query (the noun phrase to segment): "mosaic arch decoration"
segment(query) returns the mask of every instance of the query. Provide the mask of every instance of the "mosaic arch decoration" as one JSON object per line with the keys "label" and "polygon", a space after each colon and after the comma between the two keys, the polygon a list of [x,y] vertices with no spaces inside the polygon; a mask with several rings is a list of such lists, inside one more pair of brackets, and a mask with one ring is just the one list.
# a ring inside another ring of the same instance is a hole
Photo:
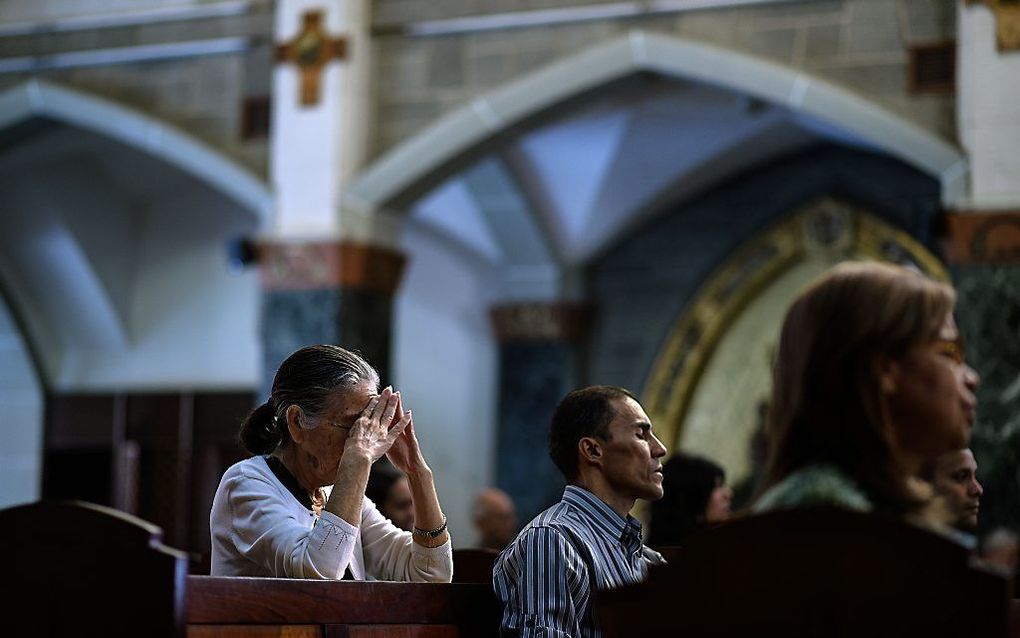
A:
{"label": "mosaic arch decoration", "polygon": [[671,452],[681,448],[714,457],[726,469],[730,479],[736,481],[751,472],[748,447],[756,425],[753,414],[758,403],[767,396],[769,359],[786,306],[800,288],[830,266],[844,260],[869,259],[910,265],[936,279],[948,282],[948,274],[942,262],[911,236],[848,201],[827,197],[807,203],[756,236],[732,254],[708,279],[676,321],[656,359],[641,400]]}

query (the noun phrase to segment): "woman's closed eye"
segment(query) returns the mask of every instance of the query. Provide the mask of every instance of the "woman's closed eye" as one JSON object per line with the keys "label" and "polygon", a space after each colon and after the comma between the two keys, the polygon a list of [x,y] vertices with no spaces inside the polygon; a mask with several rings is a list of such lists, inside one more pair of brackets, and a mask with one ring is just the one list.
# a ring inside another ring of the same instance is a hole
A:
{"label": "woman's closed eye", "polygon": [[958,364],[962,364],[965,359],[964,349],[958,341],[945,339],[938,339],[935,343],[936,351],[939,355],[948,358]]}

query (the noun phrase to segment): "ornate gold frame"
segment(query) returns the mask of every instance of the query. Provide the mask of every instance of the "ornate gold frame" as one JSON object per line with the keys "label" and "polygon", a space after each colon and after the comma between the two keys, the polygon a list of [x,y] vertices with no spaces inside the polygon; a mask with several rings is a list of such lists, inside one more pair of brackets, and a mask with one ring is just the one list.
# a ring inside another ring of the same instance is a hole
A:
{"label": "ornate gold frame", "polygon": [[711,275],[675,323],[654,364],[642,395],[642,402],[661,438],[671,450],[678,449],[683,430],[682,425],[700,379],[719,341],[751,300],[785,272],[809,255],[821,253],[836,261],[846,259],[868,259],[909,264],[938,280],[949,281],[949,276],[942,262],[911,236],[850,203],[826,196],[808,203],[741,246]]}

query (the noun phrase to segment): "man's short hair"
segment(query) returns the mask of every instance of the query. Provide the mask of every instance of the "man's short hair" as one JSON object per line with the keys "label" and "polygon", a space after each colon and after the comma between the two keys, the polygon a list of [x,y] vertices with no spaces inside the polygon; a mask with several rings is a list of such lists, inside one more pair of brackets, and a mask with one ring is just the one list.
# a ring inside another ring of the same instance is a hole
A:
{"label": "man's short hair", "polygon": [[564,397],[555,409],[550,426],[548,443],[550,456],[568,482],[575,480],[579,475],[578,454],[578,442],[585,437],[609,438],[608,426],[616,415],[611,401],[628,398],[637,400],[632,393],[621,387],[605,385],[596,385],[574,390]]}

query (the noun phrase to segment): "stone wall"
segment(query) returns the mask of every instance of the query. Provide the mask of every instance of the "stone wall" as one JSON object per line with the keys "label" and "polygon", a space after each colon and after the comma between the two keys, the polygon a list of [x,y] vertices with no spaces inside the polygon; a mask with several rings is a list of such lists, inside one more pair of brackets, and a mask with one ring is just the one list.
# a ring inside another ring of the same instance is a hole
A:
{"label": "stone wall", "polygon": [[635,19],[594,20],[569,24],[422,37],[391,35],[410,24],[463,16],[600,4],[593,1],[533,0],[523,10],[518,2],[467,1],[429,2],[402,0],[379,0],[376,4],[373,27],[377,34],[377,136],[373,149],[377,155],[418,132],[441,115],[466,103],[473,97],[599,43],[619,37],[632,29],[648,30],[738,51],[806,72],[851,90],[952,142],[956,139],[955,100],[952,95],[913,95],[908,92],[906,47],[955,37],[956,17],[954,0],[801,0],[722,9],[679,12]]}
{"label": "stone wall", "polygon": [[[565,24],[424,37],[400,36],[401,28],[420,21],[570,7],[589,7],[609,1],[534,0],[525,4],[510,1],[456,0],[429,2],[418,0],[377,0],[374,5],[376,96],[376,135],[371,153],[374,158],[476,96],[589,47],[619,37],[632,29],[643,29],[735,50],[801,70],[850,89],[952,142],[956,138],[955,101],[952,95],[911,95],[908,91],[906,46],[954,37],[957,26],[953,0],[793,0],[745,7],[679,12],[639,18],[580,21]],[[58,53],[235,36],[253,37],[249,53],[155,62],[0,75],[0,90],[35,76],[98,94],[143,111],[179,127],[261,174],[266,175],[266,140],[240,140],[240,109],[244,97],[270,94],[272,14],[263,8],[247,15],[136,26],[0,37],[0,57],[45,56]]]}
{"label": "stone wall", "polygon": [[0,37],[0,58],[34,58],[45,61],[52,56],[126,47],[168,44],[236,37],[250,38],[251,45],[247,52],[165,60],[0,74],[0,90],[37,78],[97,95],[143,112],[179,128],[263,176],[267,173],[267,142],[266,138],[245,140],[241,136],[241,113],[243,100],[250,96],[269,96],[271,87],[270,36],[272,32],[272,15],[267,10],[238,16],[114,27],[88,30],[58,31]]}

